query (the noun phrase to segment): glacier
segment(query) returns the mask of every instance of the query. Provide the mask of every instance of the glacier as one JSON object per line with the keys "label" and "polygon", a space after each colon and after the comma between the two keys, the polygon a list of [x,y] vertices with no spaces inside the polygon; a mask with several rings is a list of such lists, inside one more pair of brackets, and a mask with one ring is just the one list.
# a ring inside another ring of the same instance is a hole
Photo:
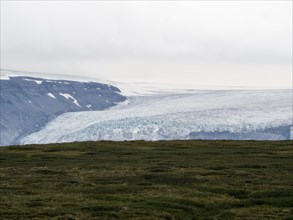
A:
{"label": "glacier", "polygon": [[118,141],[125,140],[162,140],[185,139],[224,139],[247,140],[280,140],[291,139],[290,130],[293,126],[292,109],[292,90],[285,89],[283,90],[195,90],[177,93],[171,92],[148,93],[147,95],[136,95],[128,96],[126,101],[104,110],[98,111],[69,112],[61,115],[50,122],[42,129],[25,137],[20,140],[21,144],[38,144],[83,141],[110,140]]}

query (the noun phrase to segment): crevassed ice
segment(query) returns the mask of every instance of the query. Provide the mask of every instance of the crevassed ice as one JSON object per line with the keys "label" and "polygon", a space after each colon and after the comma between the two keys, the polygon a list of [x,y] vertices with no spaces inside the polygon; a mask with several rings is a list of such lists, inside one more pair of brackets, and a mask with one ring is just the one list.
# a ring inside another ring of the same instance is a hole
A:
{"label": "crevassed ice", "polygon": [[35,143],[45,143],[75,141],[100,140],[133,140],[140,139],[149,140],[172,139],[187,139],[191,132],[214,132],[247,133],[292,124],[292,90],[268,90],[266,91],[198,91],[191,94],[165,94],[152,96],[134,97],[129,97],[129,101],[128,105],[122,105],[102,111],[81,112],[73,113],[66,113],[60,116],[51,122],[43,129],[22,139],[22,144]]}

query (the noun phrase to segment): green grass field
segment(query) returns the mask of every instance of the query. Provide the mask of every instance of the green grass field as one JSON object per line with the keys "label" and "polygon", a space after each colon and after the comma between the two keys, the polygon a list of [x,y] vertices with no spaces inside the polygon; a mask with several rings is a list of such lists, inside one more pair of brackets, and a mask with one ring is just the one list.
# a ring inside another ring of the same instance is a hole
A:
{"label": "green grass field", "polygon": [[92,142],[26,146],[18,147],[6,147],[0,148],[0,219],[120,219],[225,219],[293,219],[293,141],[271,142],[241,141],[187,141],[153,142],[135,141],[133,142]]}

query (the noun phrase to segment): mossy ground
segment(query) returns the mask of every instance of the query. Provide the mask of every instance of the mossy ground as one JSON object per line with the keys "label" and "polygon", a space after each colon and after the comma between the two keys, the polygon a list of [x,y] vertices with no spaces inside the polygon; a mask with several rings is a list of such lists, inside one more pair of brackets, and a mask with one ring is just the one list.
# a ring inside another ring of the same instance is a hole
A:
{"label": "mossy ground", "polygon": [[6,147],[0,148],[0,219],[152,219],[293,219],[293,141],[276,142],[236,141],[164,141],[154,142],[134,141],[132,142],[92,142]]}

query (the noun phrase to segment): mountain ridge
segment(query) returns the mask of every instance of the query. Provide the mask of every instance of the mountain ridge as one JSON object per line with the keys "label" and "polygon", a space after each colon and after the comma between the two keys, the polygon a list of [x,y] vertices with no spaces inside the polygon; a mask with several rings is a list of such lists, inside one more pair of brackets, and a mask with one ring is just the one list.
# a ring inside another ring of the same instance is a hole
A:
{"label": "mountain ridge", "polygon": [[9,80],[1,80],[1,109],[1,117],[0,124],[1,128],[0,145],[5,145],[18,144],[20,138],[29,134],[37,131],[54,118],[66,112],[102,110],[108,108],[126,100],[126,97],[122,95],[120,90],[116,87],[107,84],[91,82],[81,82],[65,80],[55,80],[22,76],[9,77]]}

